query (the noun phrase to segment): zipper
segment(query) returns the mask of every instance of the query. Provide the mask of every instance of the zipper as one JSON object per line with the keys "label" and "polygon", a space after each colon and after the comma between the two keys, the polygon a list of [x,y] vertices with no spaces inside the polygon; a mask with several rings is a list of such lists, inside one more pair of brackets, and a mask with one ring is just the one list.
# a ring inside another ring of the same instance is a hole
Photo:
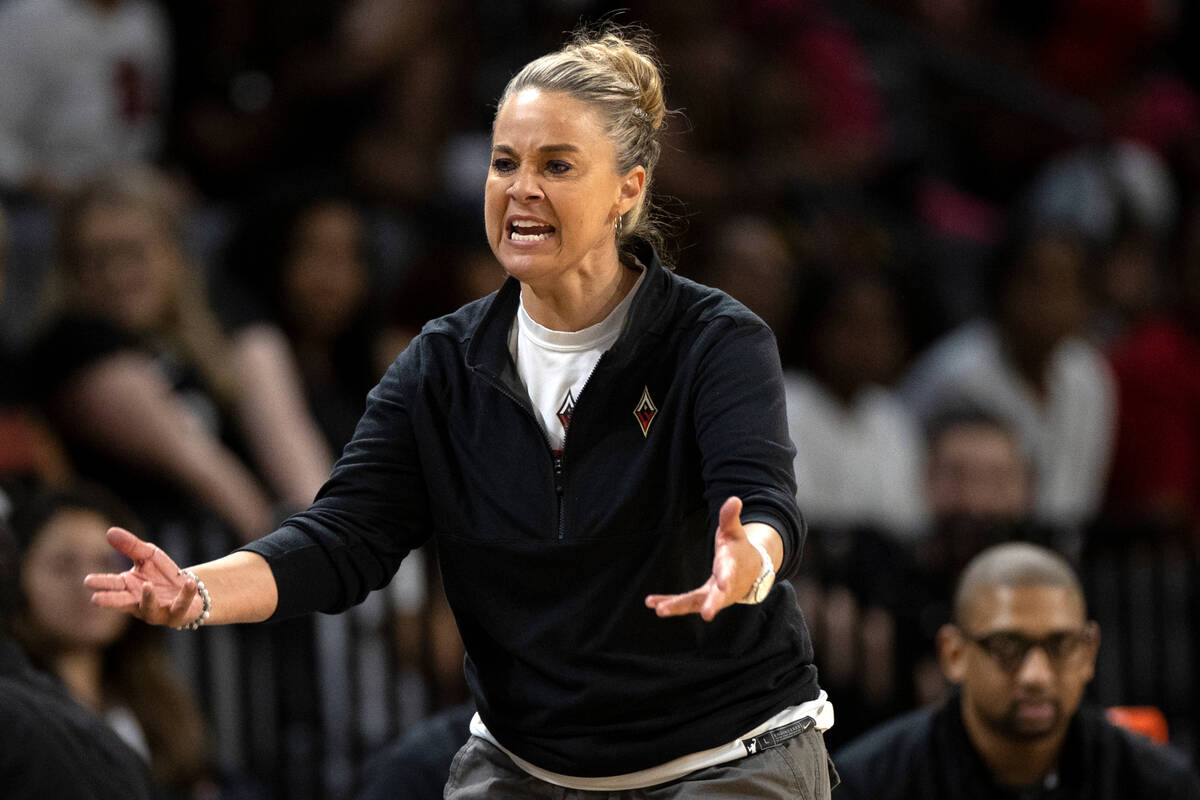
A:
{"label": "zipper", "polygon": [[[558,495],[558,511],[559,523],[558,538],[561,542],[565,536],[565,504],[564,500],[565,488],[565,460],[567,441],[569,437],[569,426],[564,431],[562,446],[558,455],[554,456],[556,485],[556,491]],[[572,421],[578,413],[578,406],[592,377],[608,355],[609,351],[605,350],[601,355],[582,384],[572,412]]]}
{"label": "zipper", "polygon": [[[483,370],[478,370],[491,384],[523,410],[541,434],[552,460],[554,488],[557,505],[557,540],[562,541],[565,537],[566,528],[565,509],[565,456],[569,427],[565,429],[562,446],[556,454],[554,448],[534,409],[515,394],[501,381]],[[577,413],[579,401],[592,377],[608,355],[609,351],[605,351],[599,358],[582,385],[572,415]]]}
{"label": "zipper", "polygon": [[[563,462],[563,450],[556,453],[551,450],[554,467],[554,473],[555,489],[557,501],[558,521],[557,539],[561,542],[565,537],[565,507],[564,496],[565,492]],[[564,451],[565,449],[565,436],[564,438]]]}
{"label": "zipper", "polygon": [[509,387],[483,370],[476,370],[495,388],[512,401],[524,412],[541,435],[546,446],[546,452],[551,456],[553,471],[553,482],[557,505],[557,516],[558,522],[557,539],[561,541],[565,534],[565,508],[563,499],[565,490],[562,457],[561,453],[556,454],[549,437],[531,406],[511,391]]}

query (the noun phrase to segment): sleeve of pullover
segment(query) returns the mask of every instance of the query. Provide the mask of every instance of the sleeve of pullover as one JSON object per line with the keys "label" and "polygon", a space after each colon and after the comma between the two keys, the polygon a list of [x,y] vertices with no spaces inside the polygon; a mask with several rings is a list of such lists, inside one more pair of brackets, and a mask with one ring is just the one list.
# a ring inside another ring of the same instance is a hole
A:
{"label": "sleeve of pullover", "polygon": [[266,557],[278,585],[279,601],[273,618],[283,618],[312,611],[335,613],[363,600],[370,591],[385,586],[405,556],[428,539],[427,499],[411,425],[410,406],[420,389],[422,337],[416,338],[368,395],[367,406],[354,434],[311,508],[288,519],[279,530],[242,548]]}
{"label": "sleeve of pullover", "polygon": [[773,526],[782,537],[784,557],[779,573],[782,578],[794,574],[800,562],[806,528],[795,500],[794,451],[788,432],[782,371],[774,336],[766,325],[754,318],[743,320],[724,317],[711,324],[702,341],[708,343],[697,376],[693,403],[705,490],[712,520],[727,497],[736,495],[743,500],[742,523],[761,522]]}

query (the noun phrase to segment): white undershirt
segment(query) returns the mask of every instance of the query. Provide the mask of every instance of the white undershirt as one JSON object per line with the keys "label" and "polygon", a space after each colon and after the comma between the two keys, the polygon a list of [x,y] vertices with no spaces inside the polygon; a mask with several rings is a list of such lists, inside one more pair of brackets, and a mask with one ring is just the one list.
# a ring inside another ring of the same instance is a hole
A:
{"label": "white undershirt", "polygon": [[634,297],[644,278],[644,269],[632,288],[603,321],[577,332],[554,331],[539,324],[530,317],[522,300],[509,337],[509,346],[519,375],[528,393],[539,420],[552,448],[557,451],[562,449],[574,404],[601,356],[619,337]]}

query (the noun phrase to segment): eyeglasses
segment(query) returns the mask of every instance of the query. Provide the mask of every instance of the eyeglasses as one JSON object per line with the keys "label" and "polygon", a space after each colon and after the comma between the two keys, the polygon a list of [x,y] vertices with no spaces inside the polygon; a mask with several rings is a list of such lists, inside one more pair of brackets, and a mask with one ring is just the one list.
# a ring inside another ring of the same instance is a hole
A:
{"label": "eyeglasses", "polygon": [[1005,672],[1014,673],[1019,670],[1034,647],[1041,648],[1055,669],[1060,669],[1082,651],[1083,646],[1095,640],[1095,628],[1091,624],[1077,631],[1059,631],[1040,638],[1031,638],[1015,632],[1001,631],[979,636],[972,636],[963,631],[963,637],[990,655]]}

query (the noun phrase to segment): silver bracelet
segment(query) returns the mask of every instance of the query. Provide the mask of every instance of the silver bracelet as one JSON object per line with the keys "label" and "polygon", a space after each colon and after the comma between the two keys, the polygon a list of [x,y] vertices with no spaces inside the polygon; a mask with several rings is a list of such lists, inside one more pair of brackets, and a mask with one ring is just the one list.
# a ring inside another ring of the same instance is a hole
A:
{"label": "silver bracelet", "polygon": [[199,616],[191,622],[185,625],[179,626],[175,630],[182,630],[193,631],[204,625],[210,616],[211,606],[211,597],[203,581],[199,579],[197,575],[190,570],[180,569],[178,574],[190,578],[196,582],[197,586],[197,591],[202,601],[202,610]]}
{"label": "silver bracelet", "polygon": [[762,593],[764,584],[767,584],[767,592],[770,588],[768,581],[773,582],[775,575],[773,561],[764,546],[754,539],[748,537],[749,542],[759,554],[761,559],[760,571],[754,582],[744,597],[736,601],[740,604],[755,605],[761,603],[766,595]]}

